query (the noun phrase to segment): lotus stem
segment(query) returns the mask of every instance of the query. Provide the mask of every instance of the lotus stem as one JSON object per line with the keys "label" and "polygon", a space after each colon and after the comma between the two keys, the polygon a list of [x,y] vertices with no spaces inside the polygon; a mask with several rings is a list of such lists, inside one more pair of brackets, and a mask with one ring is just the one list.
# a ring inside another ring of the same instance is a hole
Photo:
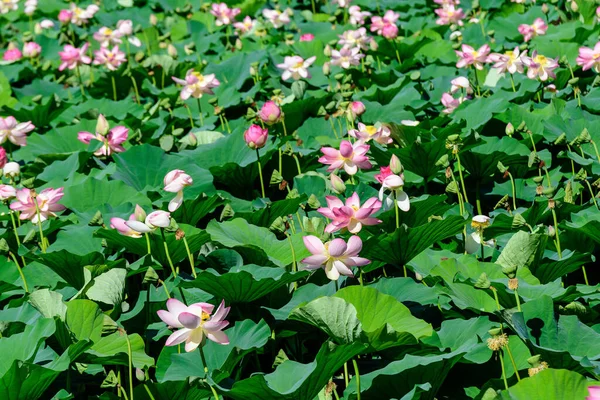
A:
{"label": "lotus stem", "polygon": [[147,246],[147,254],[150,255],[151,255],[151,247],[150,238],[148,233],[145,233],[145,235]]}
{"label": "lotus stem", "polygon": [[137,104],[141,104],[140,99],[139,91],[138,90],[137,83],[132,73],[131,78],[132,84],[134,89],[135,95],[136,100]]}
{"label": "lotus stem", "polygon": [[43,253],[46,253],[46,248],[45,239],[43,233],[41,217],[37,199],[38,198],[34,197],[34,202],[36,210],[37,222],[40,238],[40,246]]}
{"label": "lotus stem", "polygon": [[559,258],[560,259],[562,259],[562,255],[560,242],[560,238],[556,213],[554,208],[551,209],[552,212],[554,224],[556,239],[556,245]]}
{"label": "lotus stem", "polygon": [[164,233],[164,230],[161,228],[160,230],[162,235],[163,243],[167,259],[170,267],[175,278],[177,277],[177,273],[175,269],[171,259],[169,250]]}
{"label": "lotus stem", "polygon": [[517,305],[517,308],[519,312],[522,312],[521,307],[520,298],[518,294],[518,289],[515,289],[514,292],[515,297]]}
{"label": "lotus stem", "polygon": [[13,260],[13,261],[17,267],[19,274],[23,282],[26,293],[29,293],[29,289],[28,286],[27,281],[21,267],[16,258],[13,252],[9,251],[9,254]]}
{"label": "lotus stem", "polygon": [[79,65],[76,65],[76,75],[78,79],[81,93],[84,100],[86,99],[85,93],[83,85],[82,77],[80,71]]}
{"label": "lotus stem", "polygon": [[[293,273],[297,272],[297,262],[296,257],[295,250],[293,246],[293,243],[290,236],[287,232],[284,232],[286,237],[287,237],[289,243],[293,261],[292,266],[292,271]],[[293,286],[294,290],[297,290],[298,286],[297,282],[294,282]]]}
{"label": "lotus stem", "polygon": [[203,114],[200,98],[197,98],[197,102],[199,113],[200,125],[202,126],[204,125]]}
{"label": "lotus stem", "polygon": [[258,167],[260,182],[261,186],[261,190],[262,198],[263,198],[267,197],[265,195],[264,183],[263,179],[262,168],[260,160],[259,149],[257,148],[256,150]]}
{"label": "lotus stem", "polygon": [[117,97],[116,84],[114,74],[111,74],[111,78],[113,94],[113,100],[116,101],[117,101]]}
{"label": "lotus stem", "polygon": [[399,221],[399,208],[397,202],[397,193],[394,189],[394,200],[395,216],[396,230],[398,230],[400,226]]}
{"label": "lotus stem", "polygon": [[[208,378],[209,371],[205,357],[203,349],[203,345],[202,344],[199,346],[199,350],[202,362],[204,367],[204,371]],[[216,400],[220,399],[219,398],[218,394],[212,385],[211,385],[207,382],[208,385],[211,390],[212,393]]]}
{"label": "lotus stem", "polygon": [[184,244],[190,263],[191,271],[194,278],[197,278],[197,274],[195,270],[194,258],[193,257],[190,251],[188,243],[186,238],[184,235],[183,240]]}
{"label": "lotus stem", "polygon": [[516,363],[512,354],[512,352],[510,349],[510,345],[506,345],[506,349],[509,357],[510,359],[518,381],[520,381],[521,380]]}
{"label": "lotus stem", "polygon": [[505,388],[507,391],[509,387],[507,382],[506,373],[504,365],[502,352],[501,349],[498,353],[501,365],[503,381],[504,381]]}
{"label": "lotus stem", "polygon": [[361,398],[361,392],[360,379],[360,375],[356,359],[353,359],[352,361],[354,368],[356,379],[356,385],[357,389],[356,390],[357,396],[357,400],[360,400]]}
{"label": "lotus stem", "polygon": [[126,331],[123,331],[127,343],[128,357],[128,366],[129,384],[129,388],[130,394],[129,399],[134,400],[133,381],[133,376],[132,355],[132,350],[130,341]]}
{"label": "lotus stem", "polygon": [[516,200],[516,186],[514,180],[514,179],[511,173],[507,171],[509,177],[511,182],[512,190],[512,195],[513,211],[517,209]]}
{"label": "lotus stem", "polygon": [[516,91],[513,75],[512,74],[508,75],[510,76],[511,83],[513,92],[517,92]]}
{"label": "lotus stem", "polygon": [[589,182],[590,181],[585,180],[586,183],[590,192],[591,197],[596,208],[599,209],[593,190]]}
{"label": "lotus stem", "polygon": [[[349,383],[348,368],[347,363],[348,362],[344,363],[344,374],[345,386],[348,387]],[[337,285],[337,280],[336,283]],[[336,290],[337,292],[337,287]]]}
{"label": "lotus stem", "polygon": [[[17,243],[17,255],[18,253],[18,248],[19,248],[21,244],[19,236],[17,230],[17,224],[16,224],[13,211],[10,211],[9,213],[10,215],[13,228],[14,235]],[[26,264],[25,260],[23,256],[21,256],[21,259],[23,263],[23,268]]]}
{"label": "lotus stem", "polygon": [[457,163],[459,174],[459,176],[461,183],[463,193],[464,201],[467,203],[469,203],[468,197],[466,191],[466,187],[465,185],[463,176],[461,163],[459,154],[457,151],[456,155]]}

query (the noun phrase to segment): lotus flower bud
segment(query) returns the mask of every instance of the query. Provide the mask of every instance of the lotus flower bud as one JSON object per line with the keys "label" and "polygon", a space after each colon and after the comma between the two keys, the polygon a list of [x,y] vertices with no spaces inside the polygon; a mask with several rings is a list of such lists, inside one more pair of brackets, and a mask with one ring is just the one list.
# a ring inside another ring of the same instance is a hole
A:
{"label": "lotus flower bud", "polygon": [[38,44],[34,42],[26,42],[24,45],[23,51],[23,55],[26,57],[30,58],[34,58],[38,56],[40,54],[41,50],[41,46]]}
{"label": "lotus flower bud", "polygon": [[156,15],[152,14],[151,13],[149,20],[151,25],[155,26],[156,24],[157,26],[158,21]]}
{"label": "lotus flower bud", "polygon": [[390,164],[389,165],[392,172],[397,175],[402,173],[403,172],[403,168],[401,163],[398,157],[394,154],[393,154],[390,160]]}
{"label": "lotus flower bud", "polygon": [[0,147],[0,168],[2,168],[6,165],[7,161],[7,157],[6,150],[2,147]]}
{"label": "lotus flower bud", "polygon": [[510,138],[513,135],[515,130],[513,125],[511,124],[513,123],[508,123],[505,128],[505,132]]}
{"label": "lotus flower bud", "polygon": [[134,213],[135,220],[142,222],[145,221],[146,217],[146,213],[140,206],[136,204],[135,210]]}
{"label": "lotus flower bud", "polygon": [[155,211],[149,214],[146,218],[145,222],[149,227],[156,228],[167,228],[171,225],[171,220],[170,213],[165,211],[159,210],[160,211]]}
{"label": "lotus flower bud", "polygon": [[324,50],[324,54],[325,56],[330,57],[332,53],[332,50],[330,45],[329,44],[325,46]]}
{"label": "lotus flower bud", "polygon": [[277,104],[269,99],[262,107],[259,113],[259,116],[262,121],[267,124],[273,124],[279,122],[281,115],[281,110]]}
{"label": "lotus flower bud", "polygon": [[8,162],[3,168],[3,174],[8,177],[11,178],[18,177],[20,174],[20,166],[18,163],[14,162]]}
{"label": "lotus flower bud", "polygon": [[363,114],[366,110],[366,108],[364,104],[362,102],[358,101],[354,101],[350,104],[350,108],[355,116],[359,116]]}
{"label": "lotus flower bud", "polygon": [[49,29],[54,27],[54,22],[50,20],[47,19],[40,21],[39,25],[41,29]]}
{"label": "lotus flower bud", "polygon": [[61,23],[66,24],[70,22],[72,17],[72,12],[68,10],[64,9],[59,12],[58,18]]}
{"label": "lotus flower bud", "polygon": [[577,12],[579,11],[579,7],[576,1],[571,1],[570,5],[571,9],[573,12]]}
{"label": "lotus flower bud", "polygon": [[341,178],[334,174],[331,174],[330,177],[331,184],[334,191],[338,193],[338,194],[345,193],[346,189],[346,186]]}
{"label": "lotus flower bud", "polygon": [[325,62],[323,65],[322,69],[325,76],[329,76],[331,72],[331,67],[329,62]]}
{"label": "lotus flower bud", "polygon": [[16,190],[13,186],[7,185],[0,185],[0,200],[5,201],[12,198],[16,197]]}
{"label": "lotus flower bud", "polygon": [[172,57],[175,58],[177,58],[178,54],[177,49],[172,44],[168,44],[167,49],[167,54]]}
{"label": "lotus flower bud", "polygon": [[545,3],[543,4],[542,5],[542,11],[544,14],[548,14],[549,10],[549,8],[547,4]]}
{"label": "lotus flower bud", "polygon": [[263,147],[266,143],[268,136],[268,129],[262,129],[259,125],[253,124],[244,132],[244,139],[248,146],[252,149],[259,149]]}
{"label": "lotus flower bud", "polygon": [[98,117],[97,123],[95,131],[100,134],[104,136],[108,133],[109,129],[109,125],[105,117],[101,114]]}
{"label": "lotus flower bud", "polygon": [[145,377],[145,372],[141,369],[140,368],[136,368],[135,371],[136,378],[140,381],[145,381],[146,375]]}

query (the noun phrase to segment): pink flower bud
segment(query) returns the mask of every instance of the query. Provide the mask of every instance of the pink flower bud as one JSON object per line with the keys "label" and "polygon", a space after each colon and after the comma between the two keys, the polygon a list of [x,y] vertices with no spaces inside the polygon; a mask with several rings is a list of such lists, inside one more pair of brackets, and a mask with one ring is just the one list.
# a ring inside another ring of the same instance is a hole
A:
{"label": "pink flower bud", "polygon": [[366,107],[365,106],[362,102],[358,101],[354,101],[350,103],[350,105],[348,111],[353,120],[357,118],[356,117],[361,115],[366,111]]}
{"label": "pink flower bud", "polygon": [[41,50],[41,46],[38,44],[34,42],[27,42],[24,44],[23,51],[23,55],[26,57],[30,58],[34,58],[38,56],[40,54]]}
{"label": "pink flower bud", "polygon": [[72,12],[69,10],[64,9],[66,10],[61,10],[59,13],[58,18],[61,23],[66,24],[70,22],[72,17]]}
{"label": "pink flower bud", "polygon": [[403,169],[402,165],[398,157],[395,154],[391,156],[389,167],[390,165],[390,169],[394,174],[398,174],[402,173]]}
{"label": "pink flower bud", "polygon": [[12,198],[16,197],[16,189],[10,185],[6,185],[2,184],[1,186],[0,184],[0,200],[4,201]]}
{"label": "pink flower bud", "polygon": [[269,100],[263,105],[259,113],[260,119],[265,123],[269,124],[273,124],[279,122],[281,115],[281,110],[274,101]]}
{"label": "pink flower bud", "polygon": [[146,213],[140,206],[136,204],[135,210],[133,216],[135,220],[142,222],[146,219]]}
{"label": "pink flower bud", "polygon": [[300,42],[309,42],[313,40],[314,39],[314,35],[310,33],[307,33],[300,36]]}
{"label": "pink flower bud", "polygon": [[262,129],[259,125],[253,124],[244,132],[244,139],[248,146],[252,149],[259,149],[263,147],[266,143],[268,136],[268,129]]}
{"label": "pink flower bud", "polygon": [[169,212],[158,210],[160,211],[155,211],[151,213],[147,216],[145,221],[146,225],[152,228],[166,228],[170,226],[171,217]]}
{"label": "pink flower bud", "polygon": [[17,61],[21,59],[22,58],[22,54],[20,50],[16,48],[6,50],[3,56],[3,60],[6,61]]}
{"label": "pink flower bud", "polygon": [[164,181],[164,190],[168,192],[176,193],[184,189],[184,187],[189,186],[193,184],[193,180],[190,175],[186,174],[183,170],[176,169],[171,171],[165,176]]}
{"label": "pink flower bud", "polygon": [[6,150],[2,147],[0,147],[0,168],[2,168],[6,165],[7,161],[7,157]]}
{"label": "pink flower bud", "polygon": [[335,174],[331,174],[330,177],[331,184],[334,191],[340,194],[345,193],[346,187],[346,186],[342,179]]}

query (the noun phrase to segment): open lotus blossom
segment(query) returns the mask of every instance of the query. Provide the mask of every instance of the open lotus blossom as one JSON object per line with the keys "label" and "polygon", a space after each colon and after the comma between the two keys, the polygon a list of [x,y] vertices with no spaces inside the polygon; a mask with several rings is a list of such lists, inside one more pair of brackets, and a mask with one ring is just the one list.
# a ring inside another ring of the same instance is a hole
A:
{"label": "open lotus blossom", "polygon": [[98,31],[94,33],[93,38],[99,42],[101,47],[108,47],[112,45],[117,45],[122,43],[121,37],[122,33],[118,30],[114,30],[110,28],[106,27],[101,27]]}
{"label": "open lotus blossom", "polygon": [[[385,202],[385,209],[389,209],[396,203],[401,210],[406,212],[410,210],[410,201],[408,195],[403,190],[404,181],[403,174],[399,175],[393,173],[390,167],[380,167],[380,173],[374,176],[381,185],[382,185],[379,192],[379,199]],[[386,195],[387,190],[391,193]]]}
{"label": "open lotus blossom", "polygon": [[19,0],[1,0],[0,3],[0,14],[6,14],[11,11],[15,11],[18,10],[18,4]]}
{"label": "open lotus blossom", "polygon": [[533,38],[540,35],[544,35],[548,29],[547,25],[542,18],[536,18],[533,24],[529,25],[527,24],[523,24],[519,25],[518,30],[524,37],[524,41],[527,42]]}
{"label": "open lotus blossom", "polygon": [[366,11],[361,11],[361,7],[355,5],[351,6],[350,6],[348,10],[349,14],[349,21],[352,25],[359,26],[364,25],[366,21],[366,19],[372,15],[370,12]]}
{"label": "open lotus blossom", "polygon": [[226,3],[213,3],[211,6],[211,14],[216,17],[216,22],[215,22],[217,26],[230,25],[234,20],[237,15],[241,12],[240,8],[236,8],[230,9]]}
{"label": "open lotus blossom", "polygon": [[576,60],[577,64],[581,66],[584,71],[588,70],[593,68],[595,72],[600,72],[600,42],[598,42],[593,49],[586,47],[579,47],[579,54]]}
{"label": "open lotus blossom", "polygon": [[349,47],[358,47],[363,50],[367,50],[375,43],[372,37],[367,34],[366,28],[362,27],[355,30],[349,30],[345,31],[342,35],[339,35],[339,39],[338,43],[342,46]]}
{"label": "open lotus blossom", "polygon": [[332,59],[331,64],[339,66],[344,69],[348,69],[353,66],[357,66],[360,65],[360,60],[364,57],[364,54],[360,53],[361,48],[357,47],[352,48],[348,47],[344,47],[340,50],[332,50],[331,57]]}
{"label": "open lotus blossom", "polygon": [[387,10],[383,17],[377,16],[373,16],[371,19],[371,25],[370,30],[388,39],[395,39],[398,35],[398,28],[396,22],[399,18],[400,15],[391,10]]}
{"label": "open lotus blossom", "polygon": [[450,93],[453,94],[459,91],[462,91],[468,93],[466,94],[470,94],[472,93],[472,89],[469,80],[465,77],[460,76],[456,78],[451,81],[451,86]]}
{"label": "open lotus blossom", "polygon": [[280,108],[274,101],[270,100],[265,102],[260,111],[258,115],[259,115],[260,120],[269,125],[275,124],[281,120],[282,113]]}
{"label": "open lotus blossom", "polygon": [[435,13],[440,17],[436,20],[436,24],[441,25],[445,25],[456,24],[460,26],[464,26],[463,19],[465,18],[465,14],[461,8],[456,9],[454,5],[452,4],[435,10]]}
{"label": "open lotus blossom", "polygon": [[600,386],[588,386],[589,397],[586,397],[586,400],[600,400]]}
{"label": "open lotus blossom", "polygon": [[167,192],[176,193],[175,198],[170,201],[168,208],[170,212],[173,212],[179,208],[183,201],[183,190],[184,188],[193,184],[193,180],[191,176],[185,173],[185,171],[178,169],[169,172],[164,178],[164,186],[163,190]]}
{"label": "open lotus blossom", "polygon": [[243,20],[242,22],[234,22],[233,25],[234,27],[237,31],[239,35],[250,33],[256,26],[257,22],[250,17],[251,16],[246,16]]}
{"label": "open lotus blossom", "polygon": [[483,64],[486,63],[488,56],[490,52],[490,47],[486,44],[482,46],[477,50],[470,46],[465,44],[463,44],[460,51],[456,50],[455,52],[458,56],[459,60],[456,65],[457,68],[464,68],[470,66],[472,66],[479,70],[483,70]]}
{"label": "open lotus blossom", "polygon": [[88,132],[78,132],[78,140],[85,144],[89,144],[94,139],[99,141],[103,144],[94,154],[97,156],[108,156],[115,152],[124,152],[125,150],[121,143],[126,141],[128,137],[128,133],[129,129],[123,126],[117,126],[111,129],[110,128],[108,122],[104,116],[100,114],[97,121],[95,134]]}
{"label": "open lotus blossom", "polygon": [[363,225],[376,225],[383,221],[370,216],[381,209],[381,202],[375,197],[369,198],[361,207],[359,195],[355,191],[352,196],[346,199],[345,203],[336,197],[332,196],[326,196],[326,199],[328,207],[320,207],[317,211],[327,218],[332,219],[325,229],[325,232],[330,233],[338,231],[345,228],[350,232],[355,234],[361,231]]}
{"label": "open lotus blossom", "polygon": [[119,20],[117,23],[117,31],[119,31],[120,35],[126,37],[129,43],[136,47],[140,47],[141,43],[140,39],[133,35],[133,24],[131,20]]}
{"label": "open lotus blossom", "polygon": [[[95,14],[99,11],[99,7],[94,4],[88,6],[85,9],[81,8],[74,3],[70,3],[70,10],[61,10],[61,14],[59,14],[59,19],[62,22],[70,22],[74,24],[79,26],[87,24],[88,21],[93,18]],[[68,20],[66,19],[68,16]]]}
{"label": "open lotus blossom", "polygon": [[13,186],[9,185],[0,184],[0,200],[5,201],[9,200],[16,197],[16,190]]}
{"label": "open lotus blossom", "polygon": [[91,58],[85,54],[89,47],[89,43],[86,42],[81,48],[77,48],[71,45],[65,45],[62,52],[58,52],[62,62],[59,67],[59,71],[62,71],[67,68],[71,70],[82,64],[91,64]]}
{"label": "open lotus blossom", "polygon": [[17,48],[8,48],[3,55],[3,60],[6,61],[12,62],[17,61],[21,59],[23,55],[21,51]]}
{"label": "open lotus blossom", "polygon": [[558,62],[558,58],[554,59],[546,57],[534,51],[530,57],[523,57],[523,62],[528,68],[527,72],[527,76],[531,79],[536,79],[538,76],[541,81],[545,81],[551,78],[557,77],[553,71],[559,66]]}
{"label": "open lotus blossom", "polygon": [[362,248],[362,242],[359,236],[351,236],[347,244],[342,238],[337,238],[325,243],[315,236],[310,235],[303,238],[306,247],[312,255],[303,259],[301,262],[305,264],[305,268],[311,270],[323,267],[326,275],[330,280],[338,280],[341,275],[352,277],[354,276],[350,267],[357,267],[369,264],[370,260],[358,256]]}
{"label": "open lotus blossom", "polygon": [[221,84],[214,74],[203,75],[191,69],[186,72],[185,80],[174,77],[172,78],[175,82],[184,86],[181,91],[180,95],[181,99],[186,100],[191,97],[200,98],[205,94],[215,94],[212,90]]}
{"label": "open lotus blossom", "polygon": [[494,63],[492,68],[496,68],[501,73],[505,73],[507,72],[511,74],[517,73],[523,73],[524,67],[523,58],[527,56],[527,51],[520,52],[518,45],[513,51],[507,51],[505,54],[493,53],[488,57],[488,61]]}
{"label": "open lotus blossom", "polygon": [[303,79],[309,79],[311,76],[308,70],[308,67],[313,64],[316,59],[316,56],[313,56],[305,60],[299,56],[286,56],[284,59],[284,63],[277,64],[277,68],[284,70],[282,76],[282,80],[287,80],[291,78],[295,80]]}
{"label": "open lotus blossom", "polygon": [[35,196],[35,192],[27,188],[23,188],[16,191],[16,200],[10,206],[11,210],[20,211],[20,220],[29,220],[34,224],[38,223],[38,209],[39,211],[39,221],[45,221],[51,216],[56,216],[55,212],[63,211],[66,207],[58,203],[63,196],[63,188],[54,189],[48,188],[43,190]]}
{"label": "open lotus blossom", "polygon": [[162,210],[158,210],[148,214],[143,222],[136,218],[135,220],[131,219],[124,222],[127,226],[136,231],[142,233],[148,233],[153,231],[159,228],[166,228],[170,226],[171,220],[170,213]]}
{"label": "open lotus blossom", "polygon": [[281,27],[290,23],[290,16],[292,13],[292,9],[288,8],[284,11],[268,9],[265,9],[262,11],[263,17],[267,20],[276,28]]}
{"label": "open lotus blossom", "polygon": [[448,114],[452,113],[465,99],[462,95],[458,98],[454,98],[450,93],[444,93],[442,96],[441,101],[442,105],[446,108],[441,112]]}
{"label": "open lotus blossom", "polygon": [[26,57],[30,58],[34,58],[40,55],[42,49],[40,45],[38,43],[34,42],[26,42],[23,47],[23,55]]}
{"label": "open lotus blossom", "polygon": [[19,123],[14,117],[10,116],[5,118],[0,117],[0,144],[4,143],[7,139],[16,145],[21,146],[26,146],[27,139],[26,134],[30,132],[36,128],[30,121]]}
{"label": "open lotus blossom", "polygon": [[63,9],[62,11],[61,9],[58,15],[58,20],[63,24],[67,24],[71,22],[71,20],[73,13],[69,10]]}
{"label": "open lotus blossom", "polygon": [[329,165],[327,171],[330,172],[343,168],[349,175],[353,175],[357,173],[359,168],[362,169],[369,169],[373,167],[366,154],[371,146],[358,142],[353,144],[346,140],[343,140],[340,145],[340,149],[339,150],[329,147],[325,147],[321,148],[321,151],[324,155],[317,160],[325,165]]}
{"label": "open lotus blossom", "polygon": [[214,306],[208,303],[195,303],[188,306],[173,297],[166,302],[167,310],[159,310],[157,313],[160,319],[170,327],[179,329],[170,335],[165,344],[168,346],[174,346],[185,342],[185,352],[191,352],[202,346],[207,339],[223,345],[229,344],[229,338],[223,331],[230,323],[225,319],[230,311],[230,307],[226,307],[223,300],[212,317]]}
{"label": "open lotus blossom", "polygon": [[359,122],[357,128],[359,129],[350,129],[348,132],[349,135],[357,139],[363,143],[368,143],[371,139],[383,145],[389,144],[393,142],[392,138],[390,137],[391,133],[390,129],[384,125],[380,124],[372,125],[366,125]]}
{"label": "open lotus blossom", "polygon": [[94,52],[95,57],[93,63],[95,65],[104,65],[107,69],[111,71],[115,71],[119,68],[121,64],[125,63],[127,60],[126,54],[119,50],[118,46],[114,46],[111,50],[107,47],[102,47],[98,50]]}

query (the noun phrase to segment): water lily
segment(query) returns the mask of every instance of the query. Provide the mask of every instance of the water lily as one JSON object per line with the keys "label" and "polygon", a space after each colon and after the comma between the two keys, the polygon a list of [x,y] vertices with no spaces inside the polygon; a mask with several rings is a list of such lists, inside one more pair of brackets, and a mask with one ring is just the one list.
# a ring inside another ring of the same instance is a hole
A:
{"label": "water lily", "polygon": [[371,19],[371,25],[370,30],[388,39],[395,39],[398,35],[398,28],[396,22],[399,18],[399,14],[391,10],[387,10],[383,17],[377,16],[373,16]]}
{"label": "water lily", "polygon": [[212,317],[214,306],[208,303],[195,303],[188,306],[176,299],[172,298],[166,301],[167,310],[159,310],[157,313],[160,319],[170,327],[179,329],[170,335],[165,344],[168,346],[174,346],[185,342],[185,351],[188,352],[194,351],[208,339],[217,343],[224,345],[229,344],[229,338],[223,331],[230,323],[225,319],[230,311],[230,307],[225,307],[223,300]]}
{"label": "water lily", "polygon": [[3,55],[3,60],[11,62],[18,61],[22,58],[23,55],[21,51],[17,48],[8,48]]}
{"label": "water lily", "polygon": [[26,146],[27,139],[26,134],[30,132],[36,128],[30,121],[19,123],[14,117],[10,116],[5,118],[0,117],[0,144],[4,143],[7,139],[14,144],[20,146]]}
{"label": "water lily", "polygon": [[193,180],[191,176],[185,173],[185,171],[178,169],[168,172],[164,178],[164,188],[163,188],[166,192],[177,193],[174,199],[170,201],[168,208],[170,212],[173,212],[179,208],[183,201],[183,190],[184,188],[193,184]]}
{"label": "water lily", "polygon": [[219,26],[228,25],[232,23],[237,15],[241,12],[240,8],[236,8],[230,9],[226,3],[213,3],[211,6],[211,14],[216,17],[216,25]]}
{"label": "water lily", "polygon": [[524,36],[524,41],[527,42],[533,38],[540,35],[544,35],[548,29],[548,25],[544,21],[542,18],[536,18],[532,25],[524,24],[519,25],[518,29],[519,33]]}
{"label": "water lily", "polygon": [[94,139],[102,142],[102,146],[94,152],[94,155],[99,156],[109,156],[113,153],[125,152],[125,149],[122,145],[128,138],[129,129],[123,126],[117,126],[111,129],[109,129],[108,123],[105,117],[101,114],[100,114],[97,122],[95,134],[83,131],[78,133],[78,140],[85,144],[89,144]]}
{"label": "water lily", "polygon": [[340,50],[332,50],[331,57],[332,61],[331,62],[332,65],[336,65],[341,67],[344,69],[348,69],[353,66],[357,66],[360,65],[360,60],[365,57],[364,54],[360,53],[361,49],[358,47],[349,48],[351,47],[344,47]]}
{"label": "water lily", "polygon": [[284,11],[268,9],[265,9],[262,11],[263,17],[269,21],[275,28],[281,27],[290,23],[290,16],[292,13],[291,9],[288,8]]}
{"label": "water lily", "polygon": [[85,9],[81,8],[74,3],[71,3],[69,13],[70,18],[70,22],[74,24],[79,26],[87,24],[94,16],[99,10],[98,6],[94,4],[87,6]]}
{"label": "water lily", "polygon": [[268,137],[268,129],[262,129],[259,125],[253,124],[244,132],[244,139],[247,145],[252,149],[259,149],[265,146]]}
{"label": "water lily", "polygon": [[18,10],[18,4],[19,0],[3,0],[1,1],[0,2],[0,14],[6,14],[11,11],[15,11]]}
{"label": "water lily", "polygon": [[[39,211],[39,221],[45,221],[51,216],[56,216],[55,212],[63,211],[66,207],[58,203],[63,196],[63,188],[54,189],[50,188],[44,189],[38,194],[27,188],[23,188],[16,191],[16,201],[10,204],[10,209],[20,211],[20,220],[29,220],[35,224],[38,222],[38,209]],[[37,200],[37,209],[36,207]]]}
{"label": "water lily", "polygon": [[334,196],[326,196],[327,207],[321,207],[316,211],[332,221],[325,227],[325,232],[331,233],[346,228],[351,233],[355,234],[361,231],[363,225],[367,226],[381,223],[383,221],[370,216],[381,209],[381,202],[375,197],[370,198],[361,206],[358,193],[354,192],[352,196],[346,199],[345,203]]}
{"label": "water lily", "polygon": [[557,78],[553,71],[559,66],[558,62],[558,58],[554,59],[548,58],[534,51],[530,57],[523,57],[523,62],[528,68],[527,72],[527,76],[531,79],[536,79],[538,76],[541,81],[545,81],[551,78]]}
{"label": "water lily", "polygon": [[527,51],[521,53],[518,46],[512,51],[508,51],[504,54],[494,53],[490,54],[489,61],[494,63],[492,68],[496,68],[500,73],[504,73],[509,72],[510,74],[519,73],[523,73],[524,67],[523,58],[527,56]]}
{"label": "water lily", "polygon": [[181,91],[180,96],[182,100],[186,100],[191,97],[200,98],[205,94],[215,94],[212,90],[221,84],[214,74],[203,75],[191,69],[187,71],[187,72],[184,80],[175,77],[171,77],[175,82],[184,86]]}
{"label": "water lily", "polygon": [[234,27],[237,31],[239,35],[250,33],[256,26],[257,24],[256,20],[253,20],[250,16],[246,16],[242,21],[243,22],[234,22],[233,25]]}
{"label": "water lily", "polygon": [[349,21],[352,25],[359,26],[364,25],[366,21],[366,19],[372,15],[369,11],[362,11],[360,7],[355,5],[349,7],[348,11],[349,15]]}
{"label": "water lily", "polygon": [[457,92],[462,90],[468,94],[472,94],[472,89],[469,80],[465,77],[460,76],[456,78],[451,81],[451,85],[450,94],[453,94]]}
{"label": "water lily", "polygon": [[391,132],[389,128],[382,124],[370,125],[366,125],[359,122],[357,128],[359,129],[350,129],[348,132],[349,135],[357,139],[363,143],[368,143],[371,139],[383,145],[391,144],[393,141],[390,136]]}
{"label": "water lily", "polygon": [[20,165],[16,162],[8,162],[3,166],[2,171],[3,175],[6,177],[13,179],[19,176],[20,174]]}
{"label": "water lily", "polygon": [[366,28],[362,27],[355,30],[346,30],[343,34],[338,36],[339,38],[338,44],[342,46],[353,48],[358,47],[363,50],[367,50],[372,47],[375,42],[373,38],[367,34]]}
{"label": "water lily", "polygon": [[314,40],[315,36],[311,33],[305,33],[300,36],[300,42],[309,42],[313,40]]}
{"label": "water lily", "polygon": [[317,160],[325,165],[329,165],[327,171],[330,172],[343,168],[349,175],[353,175],[357,173],[359,168],[362,169],[369,169],[373,167],[366,154],[371,146],[358,142],[353,144],[346,140],[343,140],[340,145],[340,149],[339,150],[329,147],[325,147],[321,148],[321,151],[324,155]]}
{"label": "water lily", "polygon": [[91,58],[85,54],[89,47],[89,43],[86,42],[81,48],[77,48],[71,45],[65,45],[62,52],[59,52],[59,55],[62,62],[59,67],[59,71],[62,71],[67,68],[71,70],[82,64],[91,64]]}
{"label": "water lily", "polygon": [[98,31],[94,33],[93,38],[100,43],[100,47],[108,47],[111,45],[117,45],[122,43],[121,37],[122,35],[121,31],[112,29],[107,27],[101,27]]}
{"label": "water lily", "polygon": [[324,268],[326,276],[331,280],[338,280],[341,275],[352,277],[354,276],[350,267],[357,267],[369,264],[370,260],[358,256],[362,248],[362,242],[359,236],[351,236],[347,243],[340,238],[324,243],[317,236],[304,236],[303,240],[306,247],[312,255],[303,259],[301,262],[305,264],[305,268],[311,270],[320,268]]}
{"label": "water lily", "polygon": [[454,5],[449,5],[433,11],[440,17],[436,20],[436,24],[441,25],[445,25],[456,24],[460,26],[464,25],[463,19],[465,18],[465,14],[461,8],[456,9]]}
{"label": "water lily", "polygon": [[[130,237],[135,238],[141,238],[142,234],[129,227],[126,223],[126,220],[121,218],[115,217],[110,219],[110,227],[117,230],[121,235]],[[132,214],[128,220],[135,220],[135,214]]]}
{"label": "water lily", "polygon": [[16,197],[16,189],[12,186],[10,185],[0,184],[0,200],[5,201],[9,200]]}
{"label": "water lily", "polygon": [[452,113],[461,103],[465,100],[464,97],[455,98],[449,93],[444,93],[442,96],[441,101],[442,105],[446,108],[441,112],[448,114]]}
{"label": "water lily", "polygon": [[131,20],[119,20],[117,23],[117,30],[121,36],[127,37],[129,43],[136,47],[140,47],[141,43],[140,39],[133,35],[133,24]]}
{"label": "water lily", "polygon": [[586,397],[586,400],[600,400],[600,386],[588,386],[588,389],[587,387],[590,396]]}
{"label": "water lily", "polygon": [[482,46],[477,50],[470,46],[465,44],[461,45],[461,51],[456,50],[455,52],[458,56],[459,60],[456,65],[457,68],[463,68],[471,66],[479,70],[483,70],[483,64],[487,62],[487,58],[490,52],[490,47],[486,44]]}
{"label": "water lily", "polygon": [[283,70],[282,79],[287,80],[291,78],[295,80],[303,79],[309,79],[311,76],[308,70],[308,67],[313,64],[316,59],[316,56],[313,56],[305,60],[299,56],[286,56],[283,63],[277,64],[277,68],[278,68]]}
{"label": "water lily", "polygon": [[593,68],[595,72],[600,72],[600,42],[597,42],[593,49],[584,46],[579,48],[579,54],[576,60],[577,64],[581,66],[584,71],[588,70]]}
{"label": "water lily", "polygon": [[119,66],[127,61],[127,58],[125,53],[119,50],[119,46],[114,46],[111,50],[107,47],[102,47],[98,50],[94,52],[95,57],[93,63],[95,65],[104,65],[108,70],[112,71],[116,71],[119,67]]}

